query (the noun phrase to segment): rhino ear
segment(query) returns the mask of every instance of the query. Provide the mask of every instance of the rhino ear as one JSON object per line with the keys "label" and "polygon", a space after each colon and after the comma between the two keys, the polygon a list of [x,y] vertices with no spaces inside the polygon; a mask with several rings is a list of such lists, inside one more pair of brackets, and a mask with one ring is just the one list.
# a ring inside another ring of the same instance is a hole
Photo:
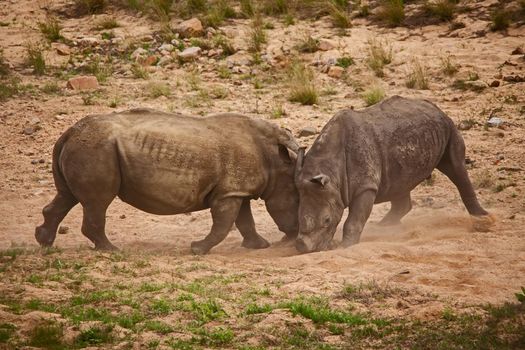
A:
{"label": "rhino ear", "polygon": [[324,186],[329,183],[330,179],[331,178],[327,175],[323,174],[320,174],[315,176],[310,179],[311,182],[319,183],[320,185]]}
{"label": "rhino ear", "polygon": [[292,160],[289,153],[288,149],[285,145],[279,144],[278,145],[279,156],[284,163],[288,164],[292,163]]}

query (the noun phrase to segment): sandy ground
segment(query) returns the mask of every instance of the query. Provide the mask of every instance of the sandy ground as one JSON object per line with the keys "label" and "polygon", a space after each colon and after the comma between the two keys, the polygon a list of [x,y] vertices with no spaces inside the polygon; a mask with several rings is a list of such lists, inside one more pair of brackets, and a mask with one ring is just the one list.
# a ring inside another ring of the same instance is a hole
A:
{"label": "sandy ground", "polygon": [[[293,47],[294,33],[309,32],[320,37],[335,37],[357,62],[347,70],[350,78],[362,86],[381,85],[389,96],[396,94],[431,99],[456,121],[471,119],[478,123],[473,128],[462,132],[467,146],[467,157],[474,162],[469,171],[474,183],[489,178],[489,188],[478,188],[477,193],[483,206],[498,219],[491,232],[474,232],[456,189],[443,175],[437,174],[433,185],[421,185],[413,191],[414,208],[399,227],[383,228],[374,224],[388,211],[388,204],[376,205],[359,244],[349,248],[302,255],[298,255],[292,244],[280,243],[282,236],[259,200],[253,206],[258,232],[273,243],[269,249],[254,251],[240,247],[241,235],[235,230],[207,256],[197,259],[212,266],[219,266],[226,273],[249,273],[263,269],[287,272],[287,282],[282,288],[291,292],[331,293],[345,284],[371,281],[436,295],[442,300],[470,304],[499,303],[514,299],[514,293],[525,284],[525,201],[524,197],[525,83],[503,83],[499,88],[486,88],[483,92],[459,91],[450,87],[453,79],[439,74],[440,56],[448,53],[460,66],[459,77],[477,71],[481,80],[490,84],[498,74],[524,74],[525,58],[510,53],[525,40],[525,27],[510,28],[507,34],[489,32],[479,37],[473,33],[489,24],[486,20],[472,19],[462,13],[468,26],[451,35],[446,24],[409,29],[405,28],[385,29],[358,19],[345,36],[337,37],[325,19],[313,22],[300,22],[290,28],[275,20],[275,29],[269,30],[269,48],[278,45]],[[150,79],[167,81],[172,87],[172,97],[153,99],[142,94],[145,82],[116,74],[102,85],[102,97],[92,106],[83,105],[80,94],[65,90],[65,81],[58,81],[61,91],[59,95],[29,94],[0,103],[0,249],[15,247],[37,248],[33,228],[42,222],[41,208],[53,198],[55,192],[50,167],[52,146],[59,135],[86,114],[113,111],[106,105],[112,96],[121,99],[116,111],[141,106],[199,114],[232,110],[268,120],[276,103],[281,104],[288,114],[274,122],[292,129],[297,134],[304,126],[322,127],[336,111],[344,107],[362,108],[364,104],[356,87],[341,79],[333,79],[322,73],[316,74],[320,86],[333,88],[336,94],[323,96],[318,106],[302,106],[286,101],[286,88],[282,83],[266,84],[259,91],[236,77],[221,80],[214,71],[214,65],[203,59],[194,66],[204,85],[219,84],[231,92],[225,99],[213,100],[209,106],[190,107],[182,102],[189,93],[185,84],[187,67],[153,70]],[[151,256],[154,264],[160,266],[174,260],[185,262],[195,261],[189,250],[190,242],[202,238],[210,229],[211,219],[208,211],[165,217],[150,215],[139,211],[117,200],[108,209],[107,230],[109,239],[126,253]],[[13,24],[0,28],[0,44],[8,61],[18,70],[23,82],[41,86],[55,78],[33,76],[22,66],[25,41],[39,37],[34,18],[44,18],[45,11],[31,1],[7,1],[0,4],[1,18]],[[89,242],[80,232],[81,208],[76,206],[62,224],[70,228],[68,233],[57,237],[56,244],[70,257],[92,255]],[[366,43],[371,36],[388,39],[394,47],[394,62],[387,68],[384,80],[375,77],[365,65]],[[419,57],[430,69],[430,90],[410,90],[403,83],[413,57]],[[94,16],[77,19],[63,19],[64,33],[70,36],[95,36],[100,33],[91,30]],[[148,32],[152,26],[145,17],[138,19],[115,10],[122,27],[115,30],[121,35],[132,35],[134,30]],[[225,25],[224,30],[239,33],[235,40],[241,48],[247,20],[238,20]],[[503,128],[483,128],[492,111],[507,123]],[[29,136],[22,133],[24,127],[35,122],[35,117],[42,129]],[[257,275],[251,283],[260,283],[279,278],[279,272],[263,277]],[[306,146],[312,143],[316,136],[298,139]],[[303,55],[306,61],[311,61],[321,53]],[[49,49],[49,61],[61,59]],[[477,6],[489,6],[490,2],[476,2]],[[495,191],[499,183],[504,190]],[[335,239],[340,239],[340,227]]]}

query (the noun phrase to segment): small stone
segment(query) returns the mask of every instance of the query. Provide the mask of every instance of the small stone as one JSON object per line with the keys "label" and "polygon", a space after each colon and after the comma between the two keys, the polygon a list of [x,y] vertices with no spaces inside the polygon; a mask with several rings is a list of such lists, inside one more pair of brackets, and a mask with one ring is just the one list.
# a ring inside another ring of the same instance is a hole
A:
{"label": "small stone", "polygon": [[165,66],[172,62],[172,60],[173,60],[171,56],[164,56],[160,58],[157,64],[160,66],[164,67]]}
{"label": "small stone", "polygon": [[40,125],[34,125],[32,126],[28,126],[24,127],[24,128],[22,132],[25,135],[29,136],[33,134],[39,130],[41,129]]}
{"label": "small stone", "polygon": [[465,86],[470,90],[478,92],[485,90],[488,86],[488,84],[480,80],[476,80],[474,81],[465,81]]}
{"label": "small stone", "polygon": [[71,50],[68,45],[61,43],[57,43],[55,42],[51,44],[52,48],[56,50],[59,55],[61,55],[66,56],[71,54]]}
{"label": "small stone", "polygon": [[192,18],[190,19],[182,22],[175,27],[175,31],[181,35],[183,37],[189,38],[190,37],[201,36],[204,32],[203,27],[201,21],[197,18]]}
{"label": "small stone", "polygon": [[99,86],[97,79],[95,76],[80,76],[69,79],[67,83],[67,87],[74,90],[84,90],[97,89]]}
{"label": "small stone", "polygon": [[316,128],[312,127],[305,127],[299,131],[299,133],[298,137],[306,137],[311,136],[316,134],[317,132]]}
{"label": "small stone", "polygon": [[32,159],[34,160],[31,160],[31,164],[35,165],[39,163],[40,162],[36,159]]}
{"label": "small stone", "polygon": [[467,130],[471,129],[474,125],[475,123],[470,120],[462,120],[458,123],[457,128],[460,130]]}
{"label": "small stone", "polygon": [[503,80],[507,82],[516,83],[525,82],[525,76],[513,75],[508,75],[503,77]]}
{"label": "small stone", "polygon": [[148,35],[145,35],[141,38],[142,42],[149,42],[154,41],[154,37],[152,35],[146,34]]}
{"label": "small stone", "polygon": [[126,217],[127,216],[123,214],[118,217],[121,219],[125,219]]}
{"label": "small stone", "polygon": [[79,42],[81,46],[89,46],[94,47],[99,45],[100,43],[99,39],[92,37],[87,37],[80,39]]}
{"label": "small stone", "polygon": [[336,48],[337,47],[337,43],[335,41],[328,39],[327,39],[324,38],[319,40],[319,49],[323,51],[328,51]]}
{"label": "small stone", "polygon": [[42,164],[45,163],[45,159],[42,158],[38,160],[38,163]]}
{"label": "small stone", "polygon": [[186,48],[185,50],[178,54],[178,56],[184,60],[191,60],[196,58],[200,55],[201,51],[202,51],[200,47],[188,47],[190,48]]}
{"label": "small stone", "polygon": [[156,64],[158,62],[159,58],[155,55],[151,55],[144,59],[141,64],[144,66],[152,66]]}
{"label": "small stone", "polygon": [[498,127],[504,124],[504,122],[501,118],[497,117],[492,117],[485,123],[490,127]]}
{"label": "small stone", "polygon": [[494,76],[495,79],[500,79],[500,81],[503,77],[504,76],[500,73],[496,74]]}
{"label": "small stone", "polygon": [[159,47],[159,51],[168,51],[170,52],[174,50],[174,45],[166,43],[164,44],[163,44]]}
{"label": "small stone", "polygon": [[69,231],[69,227],[67,226],[60,226],[58,230],[58,234],[67,234]]}
{"label": "small stone", "polygon": [[511,53],[511,55],[520,55],[525,54],[525,53],[522,47],[518,47],[514,49]]}
{"label": "small stone", "polygon": [[329,76],[333,78],[337,78],[337,79],[341,78],[345,70],[344,68],[337,66],[331,66],[328,71],[328,76]]}
{"label": "small stone", "polygon": [[498,80],[493,80],[490,84],[489,86],[492,87],[499,87],[500,85],[500,81]]}
{"label": "small stone", "polygon": [[144,56],[148,54],[148,51],[143,48],[139,47],[132,53],[130,57],[134,60],[136,60],[140,57]]}

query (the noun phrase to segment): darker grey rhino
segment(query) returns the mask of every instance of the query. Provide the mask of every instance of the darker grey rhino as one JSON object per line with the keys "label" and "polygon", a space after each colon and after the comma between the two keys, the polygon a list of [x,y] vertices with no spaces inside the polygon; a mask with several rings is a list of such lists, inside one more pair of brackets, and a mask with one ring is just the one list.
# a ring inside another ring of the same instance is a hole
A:
{"label": "darker grey rhino", "polygon": [[148,213],[167,215],[191,212],[210,208],[213,221],[211,231],[203,240],[192,242],[191,247],[194,254],[204,254],[224,239],[235,222],[243,238],[243,246],[249,248],[265,248],[270,244],[256,232],[249,201],[258,198],[264,199],[267,210],[281,231],[292,239],[297,235],[298,194],[294,182],[296,155],[298,145],[289,131],[262,120],[253,119],[237,114],[222,114],[205,117],[196,117],[160,112],[148,109],[137,109],[124,112],[91,116],[82,119],[64,133],[54,145],[52,166],[57,195],[43,210],[44,223],[36,228],[35,237],[42,246],[51,246],[55,240],[57,227],[73,206],[80,202],[83,208],[82,233],[94,243],[96,249],[110,250],[115,248],[105,235],[105,210],[117,195],[124,202]]}
{"label": "darker grey rhino", "polygon": [[425,100],[409,99],[395,96],[362,111],[344,110],[336,114],[325,126],[304,158],[304,148],[298,154],[296,181],[300,197],[299,214],[299,234],[296,241],[296,247],[301,253],[327,249],[333,245],[332,240],[345,208],[349,208],[349,213],[344,225],[342,246],[346,247],[359,242],[361,233],[375,203],[390,201],[392,207],[380,223],[386,225],[398,223],[411,209],[410,191],[429,176],[436,167],[455,184],[468,211],[474,217],[482,218],[478,222],[491,223],[491,217],[479,204],[465,168],[465,147],[463,139],[450,118],[434,104]]}

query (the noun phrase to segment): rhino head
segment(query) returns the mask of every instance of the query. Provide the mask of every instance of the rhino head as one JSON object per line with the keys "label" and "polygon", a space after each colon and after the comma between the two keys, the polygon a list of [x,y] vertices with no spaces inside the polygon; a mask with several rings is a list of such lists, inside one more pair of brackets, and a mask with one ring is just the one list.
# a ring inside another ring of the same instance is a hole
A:
{"label": "rhino head", "polygon": [[299,229],[298,235],[296,241],[296,249],[301,253],[306,253],[316,251],[325,250],[331,247],[332,240],[342,216],[345,207],[341,197],[336,178],[333,174],[326,174],[321,171],[314,161],[306,159],[303,167],[304,153],[304,147],[299,151],[295,175],[295,182],[299,193],[300,201],[298,213]]}

